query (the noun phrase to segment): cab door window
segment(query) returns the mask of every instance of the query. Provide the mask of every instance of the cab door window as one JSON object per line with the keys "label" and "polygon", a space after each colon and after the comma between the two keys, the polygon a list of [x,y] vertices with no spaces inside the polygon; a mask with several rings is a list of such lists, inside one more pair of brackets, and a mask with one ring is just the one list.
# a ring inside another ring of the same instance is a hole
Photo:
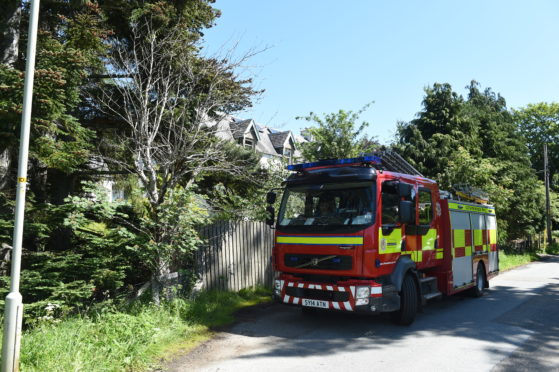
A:
{"label": "cab door window", "polygon": [[394,225],[398,223],[399,215],[399,204],[400,198],[397,190],[393,183],[389,182],[383,182],[382,189],[382,225]]}
{"label": "cab door window", "polygon": [[426,188],[420,188],[418,194],[419,198],[418,205],[419,225],[424,225],[430,226],[433,219],[433,206],[432,201],[431,190]]}

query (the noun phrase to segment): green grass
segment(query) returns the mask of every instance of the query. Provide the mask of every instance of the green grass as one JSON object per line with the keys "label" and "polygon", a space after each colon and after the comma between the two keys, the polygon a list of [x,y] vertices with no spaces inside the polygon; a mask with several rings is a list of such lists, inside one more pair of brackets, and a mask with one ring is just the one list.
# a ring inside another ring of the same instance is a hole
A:
{"label": "green grass", "polygon": [[522,254],[514,253],[507,253],[501,249],[499,252],[499,267],[500,271],[508,270],[540,259],[536,253],[526,253]]}
{"label": "green grass", "polygon": [[140,371],[152,368],[163,359],[179,351],[185,351],[211,336],[211,327],[222,326],[234,321],[233,313],[241,308],[270,300],[271,291],[262,289],[242,290],[238,293],[210,292],[203,293],[194,301],[178,299],[158,307],[151,305],[137,303],[124,310],[111,306],[102,307],[95,313],[63,320],[57,323],[45,323],[24,332],[22,339],[21,371]]}

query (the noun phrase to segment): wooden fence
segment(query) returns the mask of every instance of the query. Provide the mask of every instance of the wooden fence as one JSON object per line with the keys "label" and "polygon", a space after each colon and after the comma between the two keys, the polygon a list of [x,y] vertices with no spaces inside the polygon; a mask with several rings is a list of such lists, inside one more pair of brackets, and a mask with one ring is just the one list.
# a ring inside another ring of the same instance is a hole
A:
{"label": "wooden fence", "polygon": [[273,230],[263,222],[245,221],[220,221],[202,229],[201,233],[208,243],[197,251],[197,263],[200,280],[197,289],[216,289],[228,291],[237,291],[243,288],[259,285],[272,287],[273,274],[270,260],[274,238]]}

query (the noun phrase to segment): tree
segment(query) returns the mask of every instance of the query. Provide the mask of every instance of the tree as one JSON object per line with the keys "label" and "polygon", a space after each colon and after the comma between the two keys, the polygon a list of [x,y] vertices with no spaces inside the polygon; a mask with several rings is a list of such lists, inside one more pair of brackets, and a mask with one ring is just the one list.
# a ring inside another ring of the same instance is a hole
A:
{"label": "tree", "polygon": [[309,127],[302,132],[312,140],[301,145],[301,151],[304,158],[309,161],[314,161],[322,159],[341,158],[348,158],[355,157],[362,153],[371,151],[376,147],[377,143],[372,139],[367,139],[364,135],[364,130],[368,127],[369,123],[365,122],[358,124],[359,117],[371,104],[367,104],[363,108],[356,112],[340,110],[337,113],[325,114],[321,117],[312,112],[308,116],[302,117],[296,117],[318,125]]}
{"label": "tree", "polygon": [[478,146],[476,128],[466,120],[463,113],[465,99],[452,90],[451,84],[440,84],[436,83],[432,87],[425,88],[425,96],[422,103],[424,109],[417,114],[417,118],[409,122],[401,122],[397,124],[398,140],[395,146],[396,150],[420,172],[438,180],[442,187],[447,188],[451,187],[453,180],[447,177],[450,157],[452,153],[462,146],[468,153],[475,152]]}
{"label": "tree", "polygon": [[[514,120],[520,131],[528,147],[532,165],[536,171],[542,171],[544,166],[543,157],[543,145],[548,144],[548,151],[550,174],[551,178],[558,173],[559,169],[559,103],[543,103],[531,104],[517,110],[513,110]],[[543,178],[543,173],[540,173],[540,178]]]}
{"label": "tree", "polygon": [[454,184],[465,183],[485,190],[496,207],[500,233],[498,238],[502,244],[511,239],[530,236],[543,228],[543,188],[530,165],[527,148],[523,141],[503,98],[488,88],[481,91],[477,82],[472,81],[468,87],[468,95],[466,99],[454,92],[449,84],[435,84],[427,89],[423,104],[424,109],[418,113],[417,118],[407,123],[400,123],[398,127],[398,141],[394,147],[426,176],[437,180],[442,188],[452,190]]}
{"label": "tree", "polygon": [[21,21],[21,0],[4,0],[0,6],[0,28],[1,32],[0,39],[0,64],[4,64],[12,67],[17,60],[19,48],[20,20]]}
{"label": "tree", "polygon": [[165,218],[164,206],[168,205],[184,186],[190,187],[197,178],[208,172],[225,172],[231,174],[242,174],[249,164],[243,161],[232,162],[224,148],[224,144],[217,134],[221,129],[219,123],[226,113],[248,106],[252,95],[256,93],[250,86],[250,81],[237,78],[235,70],[242,61],[232,62],[227,59],[204,58],[199,55],[196,43],[180,25],[167,24],[158,25],[149,8],[147,13],[137,13],[132,23],[130,43],[116,43],[109,57],[109,62],[117,74],[126,78],[114,80],[102,90],[100,95],[91,97],[93,102],[99,102],[97,109],[121,125],[122,129],[111,137],[106,136],[101,148],[102,159],[112,168],[136,175],[147,200],[147,213],[152,223],[143,225],[153,242],[154,284],[169,270],[169,253],[178,237],[173,234],[173,222]]}

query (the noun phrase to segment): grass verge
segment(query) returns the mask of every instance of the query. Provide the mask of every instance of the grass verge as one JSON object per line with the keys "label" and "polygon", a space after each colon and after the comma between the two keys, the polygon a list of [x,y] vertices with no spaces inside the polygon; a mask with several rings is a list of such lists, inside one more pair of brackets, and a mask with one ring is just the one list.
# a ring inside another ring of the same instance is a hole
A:
{"label": "grass verge", "polygon": [[141,371],[155,367],[158,362],[178,351],[185,351],[211,336],[211,327],[223,326],[234,321],[233,313],[240,308],[270,301],[270,291],[260,288],[235,293],[213,292],[202,293],[195,301],[176,299],[159,307],[138,303],[125,309],[112,305],[104,306],[90,314],[63,320],[59,322],[45,322],[23,334],[21,352],[21,371]]}
{"label": "grass verge", "polygon": [[541,258],[535,253],[526,253],[522,254],[516,253],[507,253],[503,250],[499,250],[499,267],[500,271],[505,271],[528,263],[539,260]]}

